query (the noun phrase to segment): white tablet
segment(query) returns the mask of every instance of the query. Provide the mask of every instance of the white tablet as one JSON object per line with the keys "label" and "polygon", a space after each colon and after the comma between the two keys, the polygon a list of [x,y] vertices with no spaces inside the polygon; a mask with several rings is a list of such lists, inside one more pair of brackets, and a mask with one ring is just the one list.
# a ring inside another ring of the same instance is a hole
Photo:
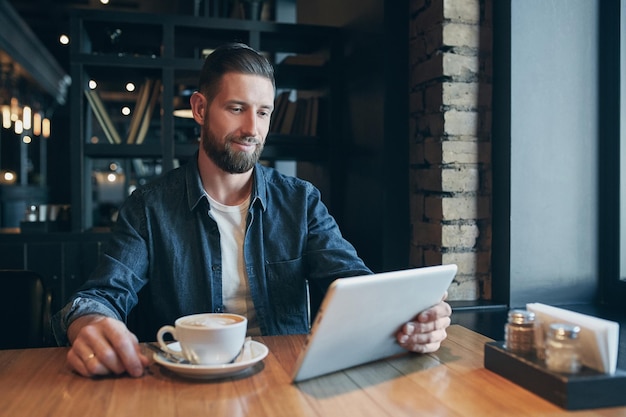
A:
{"label": "white tablet", "polygon": [[406,351],[397,344],[395,335],[404,323],[411,320],[420,312],[440,302],[456,274],[457,266],[452,264],[381,273],[372,275],[337,279],[330,286],[322,302],[305,345],[297,361],[293,374],[293,381],[297,382],[398,354]]}

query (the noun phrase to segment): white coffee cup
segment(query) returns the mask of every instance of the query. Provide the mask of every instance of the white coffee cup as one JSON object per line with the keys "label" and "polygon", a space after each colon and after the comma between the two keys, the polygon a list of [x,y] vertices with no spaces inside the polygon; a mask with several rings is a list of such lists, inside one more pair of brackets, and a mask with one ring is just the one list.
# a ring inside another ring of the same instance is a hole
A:
{"label": "white coffee cup", "polygon": [[[226,313],[203,313],[180,317],[175,322],[174,326],[168,325],[162,326],[157,333],[157,340],[161,348],[177,356],[181,356],[195,364],[214,365],[229,363],[238,355],[244,343],[247,329],[247,318],[241,315]],[[179,342],[181,350],[179,351],[170,348],[163,338],[167,334],[171,334],[173,338]]]}

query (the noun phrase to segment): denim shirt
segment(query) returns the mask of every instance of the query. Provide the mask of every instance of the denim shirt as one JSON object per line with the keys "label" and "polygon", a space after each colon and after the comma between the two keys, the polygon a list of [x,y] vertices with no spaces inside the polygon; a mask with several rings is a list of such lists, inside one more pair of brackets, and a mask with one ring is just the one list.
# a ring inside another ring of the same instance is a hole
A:
{"label": "denim shirt", "polygon": [[[223,311],[220,239],[217,224],[208,213],[210,207],[200,179],[196,157],[157,180],[135,191],[120,208],[117,221],[99,264],[89,279],[77,292],[66,306],[53,317],[52,325],[58,344],[67,344],[66,331],[72,321],[85,314],[98,313],[126,321],[131,310],[139,303],[141,325],[146,333],[138,338],[152,340],[160,326],[173,323],[180,316],[194,313]],[[319,191],[309,182],[283,175],[273,169],[257,164],[253,174],[254,184],[248,213],[244,247],[244,256],[251,294],[262,334],[269,335],[307,333],[310,325],[309,292],[311,286],[320,287],[322,293],[335,278],[372,273],[358,256],[353,246],[343,238],[336,223],[321,200]]]}

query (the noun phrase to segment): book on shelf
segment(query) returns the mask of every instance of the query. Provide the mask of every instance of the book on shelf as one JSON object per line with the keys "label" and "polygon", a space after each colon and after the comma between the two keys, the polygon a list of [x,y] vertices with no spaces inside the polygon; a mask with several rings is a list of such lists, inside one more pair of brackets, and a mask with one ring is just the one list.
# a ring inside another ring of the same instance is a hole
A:
{"label": "book on shelf", "polygon": [[281,122],[280,127],[279,133],[289,135],[287,134],[291,134],[292,128],[294,124],[294,120],[296,115],[297,105],[297,101],[293,101],[289,100],[286,107],[284,116]]}
{"label": "book on shelf", "polygon": [[95,90],[87,89],[84,92],[88,102],[100,125],[109,143],[114,144],[121,144],[121,138],[112,121],[98,93]]}
{"label": "book on shelf", "polygon": [[127,136],[126,143],[131,144],[135,143],[140,127],[146,107],[148,104],[151,87],[153,81],[150,79],[146,79],[144,83],[140,87],[132,113],[131,120]]}
{"label": "book on shelf", "polygon": [[272,114],[272,117],[270,130],[272,133],[276,133],[280,132],[280,126],[281,126],[285,111],[288,104],[291,91],[287,90],[280,93],[275,100],[275,108]]}
{"label": "book on shelf", "polygon": [[270,132],[288,135],[317,136],[318,131],[320,99],[319,94],[301,94],[295,101],[289,99],[290,92],[284,92],[279,95],[276,100],[276,109],[274,113]]}
{"label": "book on shelf", "polygon": [[[159,100],[161,87],[161,81],[147,79],[142,85],[139,90],[130,123],[125,143],[130,144],[142,144],[147,134],[154,110]],[[114,144],[122,144],[121,136],[115,127],[98,93],[94,90],[86,89],[85,96],[109,143]]]}
{"label": "book on shelf", "polygon": [[296,108],[293,125],[291,130],[291,134],[296,135],[304,135],[308,134],[307,128],[308,120],[308,114],[309,98],[297,98],[296,104]]}
{"label": "book on shelf", "polygon": [[306,105],[304,111],[304,116],[303,114],[304,119],[302,127],[302,134],[310,136],[312,119],[311,118],[311,113],[313,104],[313,100],[314,99],[310,98],[306,100]]}
{"label": "book on shelf", "polygon": [[143,114],[139,131],[137,135],[136,142],[138,145],[143,143],[147,134],[154,110],[158,101],[160,95],[161,85],[161,80],[154,80],[153,84],[149,102]]}
{"label": "book on shelf", "polygon": [[318,119],[319,111],[319,107],[320,97],[318,96],[311,97],[310,116],[310,121],[308,133],[311,136],[317,136]]}

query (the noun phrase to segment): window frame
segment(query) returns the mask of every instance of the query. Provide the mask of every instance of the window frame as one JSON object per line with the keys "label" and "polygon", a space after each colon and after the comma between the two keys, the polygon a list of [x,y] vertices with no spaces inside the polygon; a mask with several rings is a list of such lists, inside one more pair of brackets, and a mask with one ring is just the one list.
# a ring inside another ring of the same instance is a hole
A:
{"label": "window frame", "polygon": [[598,48],[600,66],[599,85],[601,99],[598,111],[601,125],[599,135],[600,144],[599,207],[599,237],[598,241],[600,257],[599,266],[600,303],[613,308],[623,308],[623,301],[626,296],[626,218],[622,219],[621,214],[626,215],[626,122],[622,123],[626,118],[626,83],[621,82],[622,68],[626,68],[626,0],[600,1],[600,44]]}

